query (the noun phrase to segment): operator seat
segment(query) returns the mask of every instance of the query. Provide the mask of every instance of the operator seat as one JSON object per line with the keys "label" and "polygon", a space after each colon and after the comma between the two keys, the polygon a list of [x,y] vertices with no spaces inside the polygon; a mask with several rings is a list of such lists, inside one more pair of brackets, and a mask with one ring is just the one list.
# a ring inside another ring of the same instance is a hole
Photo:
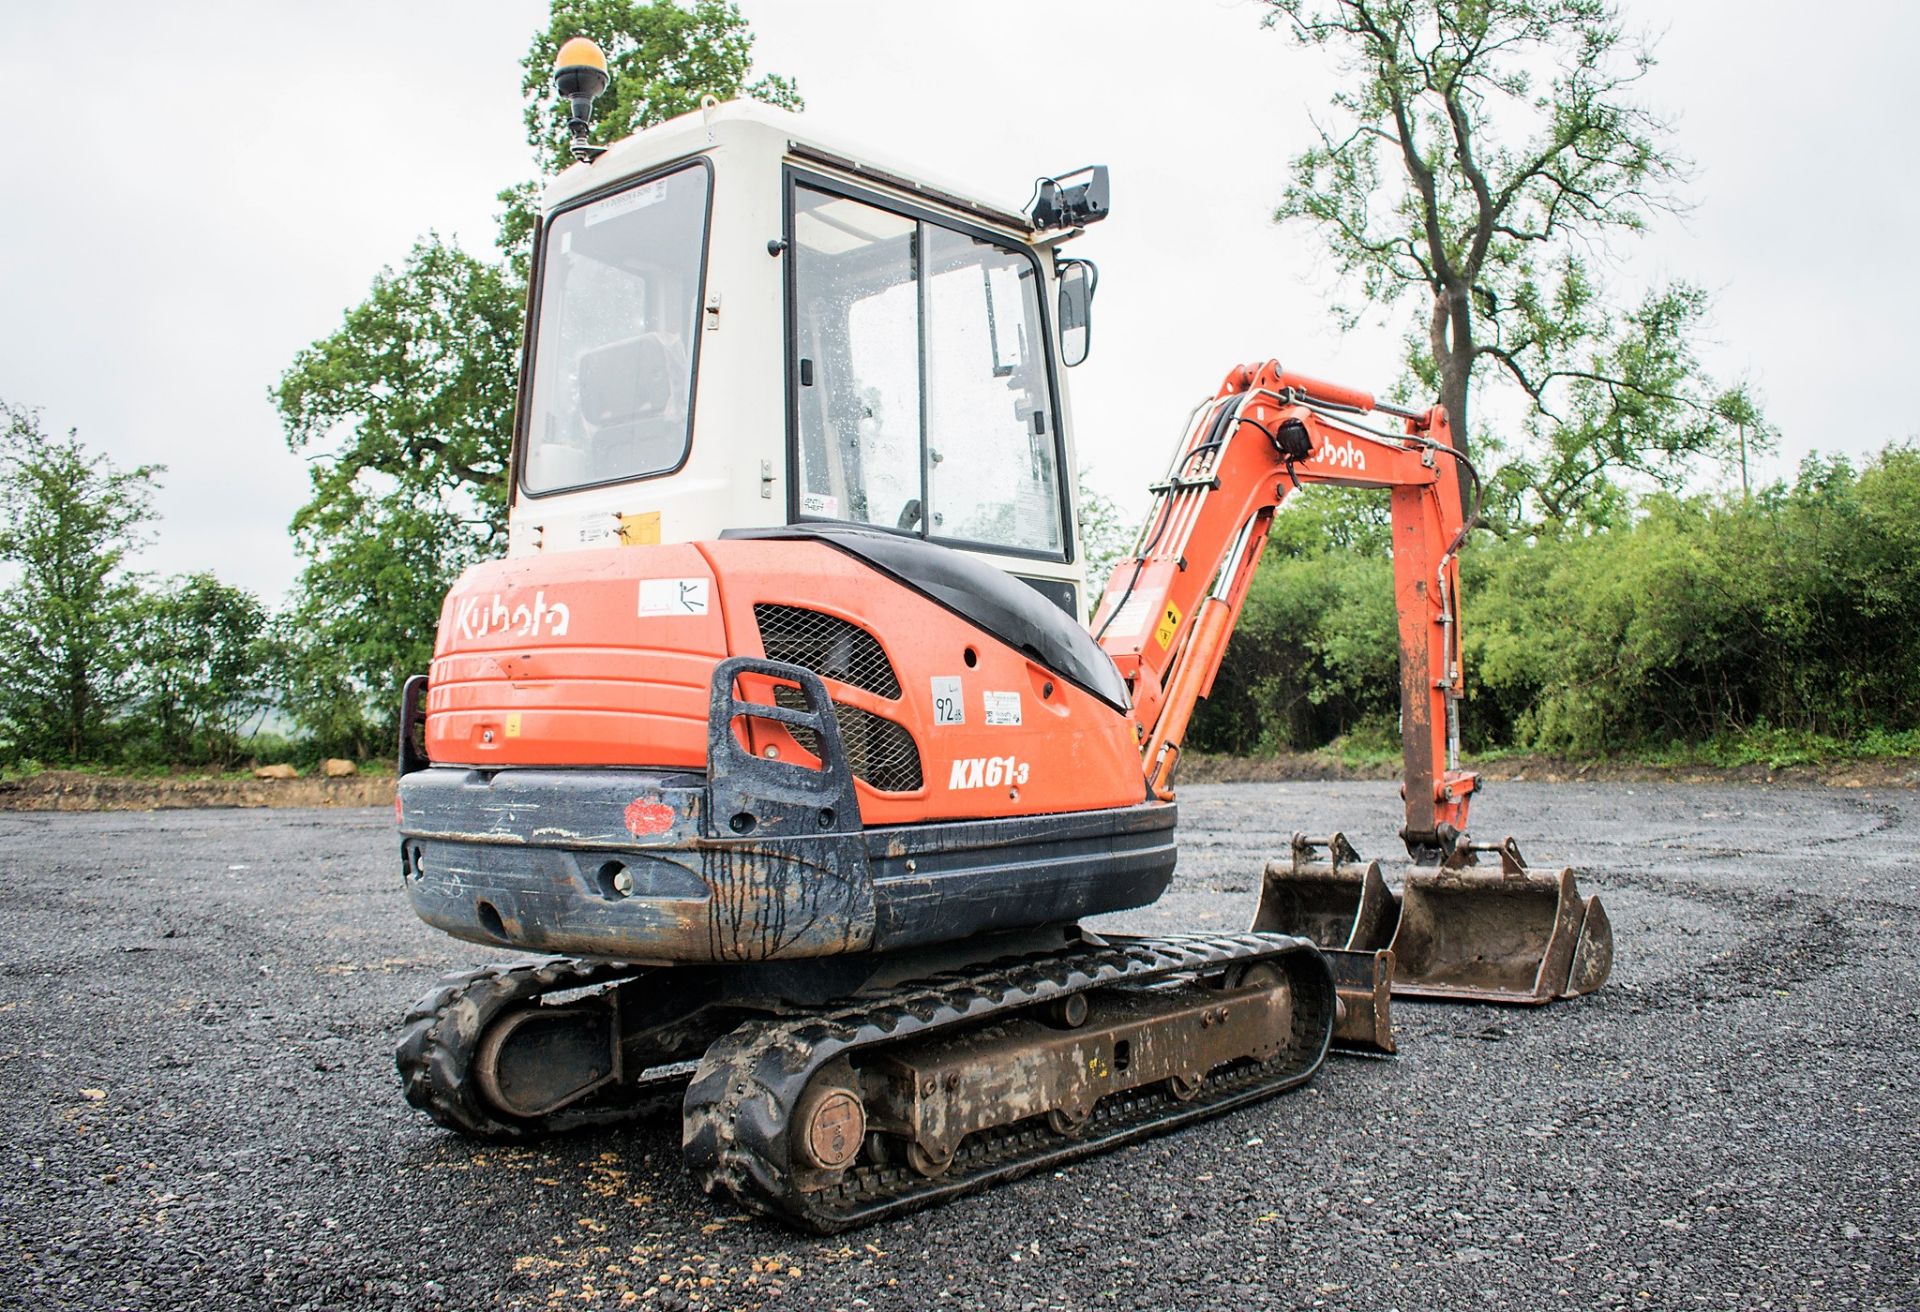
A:
{"label": "operator seat", "polygon": [[686,390],[689,373],[687,350],[677,337],[656,331],[620,340],[581,354],[578,361],[578,395],[581,414],[592,432],[596,458],[593,466],[601,478],[656,471],[677,464],[686,440]]}
{"label": "operator seat", "polygon": [[722,539],[816,540],[846,553],[953,612],[1123,713],[1129,707],[1128,689],[1109,656],[1081,625],[1027,584],[965,553],[918,538],[845,524],[808,523],[783,526],[726,530]]}

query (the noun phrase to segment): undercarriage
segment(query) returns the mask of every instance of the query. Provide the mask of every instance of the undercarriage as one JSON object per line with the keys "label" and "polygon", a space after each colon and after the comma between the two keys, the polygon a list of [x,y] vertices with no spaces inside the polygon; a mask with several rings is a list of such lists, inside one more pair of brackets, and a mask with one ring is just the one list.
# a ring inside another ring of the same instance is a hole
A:
{"label": "undercarriage", "polygon": [[[869,977],[833,1001],[817,996],[849,982],[843,962],[748,968],[652,967],[558,959],[450,975],[410,1013],[397,1054],[408,1101],[464,1135],[505,1141],[623,1123],[681,1108],[685,1159],[704,1189],[822,1234],[862,1224],[1228,1111],[1305,1082],[1325,1057],[1338,1006],[1325,958],[1302,940],[1271,934],[1105,939],[1061,928],[985,944],[993,958],[966,962],[952,953],[868,959]],[[937,973],[897,978],[929,964]]]}

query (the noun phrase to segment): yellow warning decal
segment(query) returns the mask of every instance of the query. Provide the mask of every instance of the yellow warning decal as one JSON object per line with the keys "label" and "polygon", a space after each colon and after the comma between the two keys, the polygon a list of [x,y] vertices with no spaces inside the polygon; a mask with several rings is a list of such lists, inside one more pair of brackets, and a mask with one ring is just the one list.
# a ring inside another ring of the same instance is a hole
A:
{"label": "yellow warning decal", "polygon": [[1168,649],[1176,633],[1182,617],[1181,611],[1169,602],[1165,607],[1163,615],[1154,631],[1154,638],[1163,649]]}
{"label": "yellow warning decal", "polygon": [[506,715],[504,735],[509,738],[518,738],[521,733],[521,713],[516,712]]}
{"label": "yellow warning decal", "polygon": [[623,546],[658,545],[661,541],[661,511],[651,511],[635,514],[620,514],[619,537]]}

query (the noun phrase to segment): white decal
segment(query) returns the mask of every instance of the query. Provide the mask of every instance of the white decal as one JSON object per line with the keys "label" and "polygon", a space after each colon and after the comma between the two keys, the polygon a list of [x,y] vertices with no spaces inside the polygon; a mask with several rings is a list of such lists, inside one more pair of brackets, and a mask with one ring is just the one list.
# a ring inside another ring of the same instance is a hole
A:
{"label": "white decal", "polygon": [[826,517],[837,517],[839,513],[838,497],[826,494],[807,492],[801,495],[801,511],[805,514]]}
{"label": "white decal", "polygon": [[952,764],[949,783],[950,790],[974,789],[1024,785],[1029,777],[1029,765],[1013,756],[957,759]]}
{"label": "white decal", "polygon": [[611,512],[591,515],[557,518],[544,526],[541,534],[542,546],[547,549],[586,548],[620,545],[620,516]]}
{"label": "white decal", "polygon": [[676,615],[706,615],[709,610],[709,580],[701,578],[642,579],[639,588],[638,614],[642,617]]}
{"label": "white decal", "polygon": [[1135,593],[1120,608],[1110,622],[1095,627],[1106,636],[1117,638],[1136,636],[1141,633],[1152,613],[1150,599],[1143,594]]}
{"label": "white decal", "polygon": [[984,691],[985,723],[989,725],[1020,725],[1022,721],[1020,695],[1014,691]]}
{"label": "white decal", "polygon": [[566,636],[570,623],[570,607],[564,602],[547,603],[543,591],[538,591],[530,602],[521,602],[510,607],[497,591],[488,599],[472,596],[462,597],[457,604],[454,622],[456,631],[470,641],[495,634],[508,634],[525,637],[545,635],[556,637]]}
{"label": "white decal", "polygon": [[1343,441],[1337,444],[1324,444],[1313,458],[1323,465],[1364,471],[1366,467],[1365,453],[1363,449],[1351,441]]}
{"label": "white decal", "polygon": [[940,725],[965,723],[964,702],[961,680],[958,676],[933,676],[931,680],[932,695],[935,713],[934,724]]}
{"label": "white decal", "polygon": [[586,213],[585,226],[591,227],[629,212],[656,204],[665,198],[667,182],[661,179],[610,197],[589,207]]}

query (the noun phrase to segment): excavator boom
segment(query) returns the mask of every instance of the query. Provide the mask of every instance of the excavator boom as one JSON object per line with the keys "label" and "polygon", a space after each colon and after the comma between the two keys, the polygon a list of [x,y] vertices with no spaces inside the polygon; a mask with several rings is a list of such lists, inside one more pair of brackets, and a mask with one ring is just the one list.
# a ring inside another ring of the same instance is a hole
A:
{"label": "excavator boom", "polygon": [[[1390,1047],[1383,982],[1406,995],[1537,1002],[1598,988],[1611,966],[1611,935],[1597,898],[1581,899],[1570,871],[1528,871],[1512,838],[1497,845],[1476,845],[1467,834],[1468,809],[1480,780],[1459,765],[1460,648],[1458,555],[1471,526],[1461,482],[1478,478],[1453,441],[1444,407],[1415,411],[1384,405],[1365,392],[1286,371],[1273,361],[1234,368],[1212,399],[1195,409],[1131,556],[1114,569],[1092,629],[1131,687],[1146,778],[1156,796],[1171,799],[1174,772],[1195,704],[1210,692],[1276,513],[1291,493],[1311,484],[1383,489],[1389,492],[1400,659],[1405,822],[1400,832],[1411,861],[1397,896],[1389,892],[1376,864],[1361,864],[1341,834],[1317,842],[1297,834],[1290,860],[1269,865],[1255,928],[1308,935],[1327,951],[1355,955],[1334,965],[1348,1012],[1338,1037],[1363,1046]],[[1477,870],[1478,853],[1499,853],[1500,873]]]}

